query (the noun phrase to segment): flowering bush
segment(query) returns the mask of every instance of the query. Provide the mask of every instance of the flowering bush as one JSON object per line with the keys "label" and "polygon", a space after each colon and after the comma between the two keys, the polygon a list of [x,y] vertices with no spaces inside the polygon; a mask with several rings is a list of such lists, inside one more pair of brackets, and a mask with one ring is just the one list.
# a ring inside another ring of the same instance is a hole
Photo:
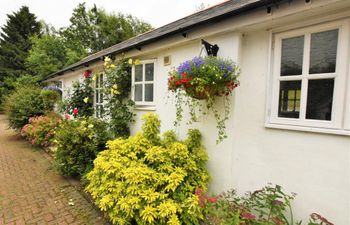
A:
{"label": "flowering bush", "polygon": [[107,212],[113,223],[118,225],[133,224],[156,224],[163,225],[198,224],[203,215],[195,192],[196,187],[206,187],[209,177],[206,169],[207,155],[201,144],[201,135],[198,130],[190,130],[186,141],[177,141],[174,132],[169,131],[164,134],[162,139],[159,135],[160,122],[157,116],[153,114],[146,114],[143,118],[144,122],[141,133],[126,139],[121,138],[108,142],[106,151],[99,153],[94,163],[94,169],[86,176],[90,183],[87,188],[101,210]]}
{"label": "flowering bush", "polygon": [[[230,107],[229,100],[225,106],[224,114],[223,116],[214,108],[215,98],[217,96],[223,96],[227,98],[239,84],[237,78],[240,72],[239,69],[232,61],[212,56],[208,56],[204,58],[200,57],[196,57],[191,60],[186,61],[182,63],[174,70],[170,72],[168,80],[168,90],[175,93],[176,118],[175,125],[178,125],[182,118],[182,107],[184,103],[189,106],[191,118],[190,122],[194,122],[198,120],[196,111],[196,107],[202,107],[202,102],[198,100],[206,100],[206,108],[212,110],[217,121],[218,133],[218,142],[222,141],[226,137],[225,122],[228,118]],[[187,97],[185,103],[183,97],[183,96]]]}
{"label": "flowering bush", "polygon": [[75,117],[84,117],[92,116],[94,113],[93,102],[93,97],[94,91],[91,85],[92,83],[91,70],[87,70],[83,72],[83,77],[84,79],[82,83],[78,81],[73,84],[73,88],[72,92],[68,95],[66,99],[63,103],[61,111],[64,113],[72,115]]}
{"label": "flowering bush", "polygon": [[21,130],[21,135],[25,137],[33,145],[38,145],[44,147],[46,147],[52,145],[54,134],[56,127],[60,124],[61,120],[61,117],[57,114],[53,112],[49,113],[49,114],[42,116],[33,117],[29,119],[29,123],[24,126]]}
{"label": "flowering bush", "polygon": [[105,148],[105,144],[109,138],[109,135],[107,131],[107,125],[106,123],[94,118],[79,118],[74,120],[64,120],[56,130],[55,135],[55,142],[57,146],[57,150],[55,154],[54,161],[55,166],[61,174],[71,176],[80,176],[84,174],[92,168],[92,163],[98,152]]}
{"label": "flowering bush", "polygon": [[[281,186],[277,185],[273,186],[269,184],[260,190],[249,192],[243,197],[237,195],[237,193],[233,190],[227,191],[216,197],[209,197],[205,195],[203,191],[200,190],[196,192],[200,201],[201,205],[204,209],[205,213],[205,218],[202,224],[205,225],[224,225],[228,224],[233,225],[239,225],[243,224],[248,225],[301,225],[303,221],[294,221],[291,202],[295,197],[294,193],[290,195],[284,193]],[[310,220],[308,225],[333,225],[333,224],[318,214],[314,213],[310,215]]]}

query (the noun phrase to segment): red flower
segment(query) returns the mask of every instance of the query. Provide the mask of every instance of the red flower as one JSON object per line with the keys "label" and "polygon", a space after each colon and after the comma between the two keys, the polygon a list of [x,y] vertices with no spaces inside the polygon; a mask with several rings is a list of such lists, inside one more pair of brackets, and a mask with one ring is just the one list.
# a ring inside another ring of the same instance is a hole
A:
{"label": "red flower", "polygon": [[188,73],[184,72],[180,75],[184,78],[188,75],[186,74]]}
{"label": "red flower", "polygon": [[208,202],[212,203],[216,203],[218,199],[218,197],[209,197],[207,198]]}
{"label": "red flower", "polygon": [[79,110],[76,108],[74,108],[73,111],[74,116],[76,116],[78,114]]}
{"label": "red flower", "polygon": [[182,85],[182,81],[180,80],[179,80],[175,82],[175,85],[178,86]]}
{"label": "red flower", "polygon": [[85,70],[83,74],[85,78],[87,78],[91,77],[92,71],[90,70]]}
{"label": "red flower", "polygon": [[246,219],[251,220],[256,218],[255,215],[252,214],[248,212],[242,212],[240,216],[241,216],[242,219]]}
{"label": "red flower", "polygon": [[65,118],[66,120],[70,120],[70,116],[67,114],[65,114]]}

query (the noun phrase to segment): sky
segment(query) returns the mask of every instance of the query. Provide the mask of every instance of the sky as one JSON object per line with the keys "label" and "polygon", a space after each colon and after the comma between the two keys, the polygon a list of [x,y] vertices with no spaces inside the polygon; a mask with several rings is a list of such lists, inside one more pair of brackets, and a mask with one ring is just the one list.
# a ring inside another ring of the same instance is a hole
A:
{"label": "sky", "polygon": [[[156,28],[191,14],[195,12],[196,10],[202,3],[206,6],[211,6],[222,2],[225,0],[85,0],[86,4],[91,7],[95,4],[99,7],[103,8],[108,12],[119,12],[132,15],[149,23]],[[80,2],[84,2],[84,0],[0,0],[0,27],[6,24],[7,14],[12,14],[12,12],[17,11],[23,5],[28,6],[31,12],[35,14],[39,20],[43,20],[57,28],[65,27],[69,25],[69,19],[72,13],[72,11]]]}

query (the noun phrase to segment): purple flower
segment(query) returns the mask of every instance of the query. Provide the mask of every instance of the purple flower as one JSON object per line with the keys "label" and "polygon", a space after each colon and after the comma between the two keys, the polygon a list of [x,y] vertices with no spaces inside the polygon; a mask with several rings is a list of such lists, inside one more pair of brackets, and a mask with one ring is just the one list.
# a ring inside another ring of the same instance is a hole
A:
{"label": "purple flower", "polygon": [[200,65],[204,64],[204,60],[200,57],[194,57],[192,60],[193,64],[197,67],[202,66]]}
{"label": "purple flower", "polygon": [[177,71],[179,75],[180,77],[182,73],[186,72],[190,72],[191,70],[191,66],[190,61],[186,61],[182,63],[178,66]]}

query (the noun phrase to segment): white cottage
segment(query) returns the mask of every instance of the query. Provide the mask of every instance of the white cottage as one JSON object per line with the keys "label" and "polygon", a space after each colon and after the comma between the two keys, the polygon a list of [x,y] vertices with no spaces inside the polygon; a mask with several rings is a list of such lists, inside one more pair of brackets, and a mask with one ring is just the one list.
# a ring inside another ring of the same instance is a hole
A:
{"label": "white cottage", "polygon": [[[317,212],[325,216],[338,225],[350,225],[350,57],[350,0],[231,0],[194,14],[96,53],[62,70],[48,76],[46,81],[62,81],[64,91],[71,86],[73,81],[79,79],[85,69],[97,70],[102,68],[104,56],[113,55],[120,58],[122,53],[127,58],[136,58],[153,68],[154,79],[149,82],[148,88],[144,88],[140,99],[136,99],[136,121],[132,126],[132,134],[140,129],[142,114],[151,111],[157,113],[162,121],[162,131],[173,129],[175,110],[172,98],[168,99],[167,82],[168,72],[185,60],[191,59],[200,53],[202,39],[219,46],[218,56],[236,61],[241,66],[240,86],[232,97],[232,109],[227,125],[228,138],[218,145],[216,143],[216,124],[213,117],[209,116],[203,121],[191,126],[183,125],[176,132],[183,137],[190,126],[201,129],[209,156],[209,168],[212,178],[211,191],[216,193],[232,188],[237,189],[240,193],[260,188],[269,182],[282,185],[288,192],[298,193],[294,206],[297,218],[307,218],[310,213]],[[134,87],[132,97],[136,91]]]}

